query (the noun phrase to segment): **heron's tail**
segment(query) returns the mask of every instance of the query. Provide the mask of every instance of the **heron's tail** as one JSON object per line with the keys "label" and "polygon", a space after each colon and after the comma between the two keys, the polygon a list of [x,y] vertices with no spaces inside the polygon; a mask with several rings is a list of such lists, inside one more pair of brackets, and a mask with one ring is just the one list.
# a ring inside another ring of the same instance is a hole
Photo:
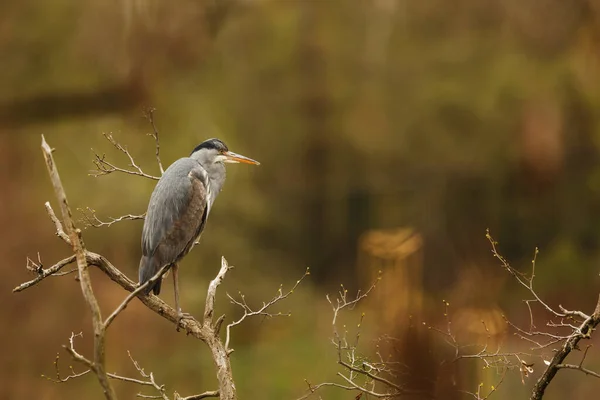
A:
{"label": "heron's tail", "polygon": [[[142,256],[140,261],[139,270],[139,284],[141,285],[145,283],[151,279],[161,268],[156,261],[154,257]],[[155,295],[159,295],[160,292],[162,279],[158,279],[154,284],[150,285],[144,289],[144,292],[147,296],[152,290]]]}

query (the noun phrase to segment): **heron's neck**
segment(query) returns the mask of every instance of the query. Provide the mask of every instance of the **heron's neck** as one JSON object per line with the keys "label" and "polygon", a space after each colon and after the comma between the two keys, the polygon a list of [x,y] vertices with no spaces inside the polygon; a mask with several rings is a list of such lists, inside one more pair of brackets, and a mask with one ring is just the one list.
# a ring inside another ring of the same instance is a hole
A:
{"label": "heron's neck", "polygon": [[208,180],[207,197],[209,209],[210,210],[216,198],[220,192],[224,183],[226,176],[225,165],[221,162],[214,162],[205,152],[199,151],[193,153],[190,157],[198,162],[203,167],[207,174]]}
{"label": "heron's neck", "polygon": [[209,182],[209,186],[208,201],[211,209],[216,198],[222,189],[226,176],[225,166],[221,163],[213,163],[208,166],[203,165],[208,174]]}

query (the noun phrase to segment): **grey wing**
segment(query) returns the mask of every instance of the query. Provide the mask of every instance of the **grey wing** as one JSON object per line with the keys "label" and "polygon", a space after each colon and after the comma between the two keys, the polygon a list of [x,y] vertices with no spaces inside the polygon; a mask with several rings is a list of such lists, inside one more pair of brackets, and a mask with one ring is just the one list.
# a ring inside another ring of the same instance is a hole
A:
{"label": "grey wing", "polygon": [[203,168],[194,160],[186,158],[177,161],[167,170],[157,185],[151,197],[142,234],[142,252],[144,256],[154,258],[160,266],[176,262],[187,253],[202,230],[206,219],[207,189],[207,175]]}

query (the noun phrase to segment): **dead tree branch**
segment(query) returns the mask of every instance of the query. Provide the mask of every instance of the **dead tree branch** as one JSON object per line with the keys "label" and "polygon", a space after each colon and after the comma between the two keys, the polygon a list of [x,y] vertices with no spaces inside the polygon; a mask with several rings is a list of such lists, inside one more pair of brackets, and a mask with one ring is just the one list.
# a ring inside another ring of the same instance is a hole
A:
{"label": "dead tree branch", "polygon": [[50,276],[56,275],[63,267],[72,263],[75,261],[75,254],[69,257],[60,261],[52,266],[48,268],[37,271],[37,277],[29,281],[23,283],[14,288],[12,292],[19,292],[24,290],[34,285],[44,279]]}
{"label": "dead tree branch", "polygon": [[[128,350],[128,356],[133,365],[143,379],[139,379],[125,376],[114,373],[107,373],[108,377],[111,379],[134,384],[151,387],[157,391],[159,395],[149,395],[138,393],[136,397],[147,398],[153,398],[166,400],[170,400],[166,393],[165,385],[157,384],[153,372],[147,373],[131,355]],[[69,346],[65,346],[69,353],[73,355],[76,360],[78,360],[89,368],[81,372],[76,372],[72,366],[69,367],[70,372],[66,377],[62,377],[60,372],[59,361],[60,358],[58,353],[55,362],[56,378],[44,377],[53,382],[58,383],[64,383],[71,379],[79,378],[92,372],[91,366],[91,362],[84,357],[75,350],[74,342],[74,338],[78,337],[82,337],[82,333],[75,334],[73,333],[70,338],[69,342]],[[185,397],[181,397],[177,392],[174,392],[173,400],[186,400],[199,399],[213,397],[219,397],[219,391],[207,391],[200,394]]]}
{"label": "dead tree branch", "polygon": [[81,231],[76,228],[73,221],[71,211],[67,201],[66,195],[52,156],[52,150],[45,140],[44,136],[42,136],[42,150],[50,178],[52,182],[57,200],[60,206],[63,219],[63,223],[73,248],[77,263],[81,288],[84,297],[92,314],[92,318],[94,334],[94,360],[90,367],[95,373],[107,399],[116,399],[116,394],[109,381],[105,369],[105,351],[104,334],[105,330],[101,315],[100,308],[94,295],[89,274],[85,251],[81,238]]}
{"label": "dead tree branch", "polygon": [[89,175],[96,177],[109,174],[115,172],[120,172],[133,175],[141,176],[149,179],[158,180],[161,178],[146,173],[137,165],[133,157],[130,153],[127,148],[116,141],[111,134],[103,133],[103,136],[118,150],[127,156],[129,160],[129,166],[133,169],[127,169],[118,167],[106,160],[105,154],[100,155],[93,150],[95,158],[93,161],[96,167],[96,170],[91,171]]}
{"label": "dead tree branch", "polygon": [[119,313],[123,311],[131,300],[136,297],[147,287],[154,284],[156,282],[161,279],[166,270],[170,268],[170,265],[165,265],[150,279],[143,284],[139,286],[128,295],[122,302],[104,322],[104,328],[107,329],[115,318],[117,317]]}
{"label": "dead tree branch", "polygon": [[[377,284],[381,279],[381,271],[377,278],[366,291],[358,291],[355,297],[350,297],[346,288],[342,285],[334,301],[328,294],[326,298],[332,308],[332,322],[333,336],[331,340],[336,349],[338,357],[337,363],[347,372],[337,372],[337,376],[342,379],[344,383],[326,382],[314,385],[305,380],[308,386],[308,393],[298,399],[305,399],[315,394],[320,387],[336,387],[341,389],[358,391],[359,395],[355,398],[359,398],[364,394],[377,398],[391,399],[410,394],[425,394],[425,393],[409,390],[393,382],[394,372],[390,364],[383,360],[378,352],[381,361],[371,361],[365,356],[359,354],[358,346],[361,333],[361,328],[365,315],[361,314],[356,333],[352,338],[348,338],[348,332],[345,325],[342,333],[338,331],[337,323],[340,312],[345,309],[351,310],[374,290]],[[359,383],[359,379],[365,383]]]}
{"label": "dead tree branch", "polygon": [[71,245],[71,241],[69,237],[64,231],[62,227],[62,225],[60,221],[56,216],[50,204],[50,202],[46,202],[45,205],[46,210],[48,214],[55,226],[56,231],[56,235],[59,237],[68,244]]}
{"label": "dead tree branch", "polygon": [[82,222],[88,227],[100,228],[103,227],[109,227],[115,223],[127,220],[143,220],[145,217],[145,213],[140,215],[128,214],[114,218],[109,216],[109,221],[103,221],[98,218],[95,211],[89,207],[84,208],[86,209],[79,208],[78,210],[82,215]]}
{"label": "dead tree branch", "polygon": [[[585,320],[571,336],[566,340],[561,348],[555,353],[546,369],[536,383],[532,391],[531,400],[540,400],[544,395],[546,389],[558,371],[562,368],[573,368],[562,363],[575,348],[576,350],[581,339],[589,339],[593,330],[600,322],[600,296],[593,314]],[[581,364],[575,368],[593,376],[600,377],[597,373],[583,368]],[[584,356],[581,363],[583,363]]]}
{"label": "dead tree branch", "polygon": [[298,400],[304,400],[309,398],[315,394],[320,388],[325,387],[334,387],[345,390],[351,391],[355,391],[357,389],[353,386],[348,386],[332,382],[326,382],[313,385],[307,380],[305,378],[305,382],[308,387],[308,393],[297,399]]}
{"label": "dead tree branch", "polygon": [[379,275],[376,281],[363,293],[359,290],[356,296],[353,300],[348,300],[347,293],[348,295],[348,291],[342,284],[335,303],[330,299],[329,295],[326,295],[326,298],[332,307],[333,311],[333,316],[332,325],[335,327],[337,319],[338,313],[345,308],[353,309],[355,305],[370,294],[370,293],[375,287],[377,283],[381,278],[381,271],[379,271]]}
{"label": "dead tree branch", "polygon": [[308,267],[303,275],[287,293],[283,293],[281,285],[277,295],[267,302],[263,302],[262,306],[254,311],[246,302],[245,297],[246,296],[239,292],[240,300],[237,300],[227,293],[227,295],[231,302],[239,306],[243,309],[244,313],[240,318],[227,325],[226,333],[225,348],[229,351],[233,351],[229,348],[230,338],[230,334],[231,328],[243,322],[246,318],[259,315],[269,318],[280,316],[288,316],[292,314],[288,313],[285,314],[280,312],[276,313],[271,313],[268,311],[270,307],[290,296],[305,278],[310,275],[310,270]]}
{"label": "dead tree branch", "polygon": [[164,169],[160,157],[160,150],[159,133],[155,123],[154,116],[155,108],[148,108],[145,113],[145,117],[150,123],[153,131],[147,135],[154,137],[155,143],[155,154],[156,158],[161,174],[164,174]]}
{"label": "dead tree branch", "polygon": [[[215,397],[214,393],[219,393],[222,399],[232,400],[236,398],[235,388],[233,381],[229,357],[212,323],[212,317],[207,317],[202,324],[194,318],[183,319],[180,324],[187,334],[199,339],[208,345],[213,355],[213,360],[217,368],[217,374],[221,388],[219,392],[211,391],[196,395],[205,397],[189,397],[189,399]],[[107,321],[103,322],[107,327],[134,297],[138,297],[142,303],[157,314],[177,325],[178,321],[178,316],[176,311],[157,296],[146,296],[140,293],[143,288],[130,279],[108,261],[104,256],[85,250],[86,263],[97,267],[113,281],[126,290],[135,294],[130,293],[117,309],[113,312]],[[207,297],[212,300],[207,301],[206,313],[211,316],[214,312],[214,299],[218,285],[224,277],[227,270],[231,268],[223,257],[222,266],[217,277],[210,286]],[[90,368],[94,364],[76,351],[71,340],[78,335],[73,335],[70,341],[71,345],[65,348],[73,358]],[[21,291],[38,283],[52,274],[46,273],[31,281],[18,286],[14,291]],[[60,261],[57,265],[63,266],[73,262],[75,255]],[[159,278],[161,270],[147,283],[151,284]],[[59,270],[53,266],[47,269]],[[60,224],[58,229],[63,230]],[[110,374],[106,375],[111,378]]]}
{"label": "dead tree branch", "polygon": [[[233,400],[237,398],[233,381],[229,357],[212,323],[212,318],[208,318],[202,323],[193,318],[186,318],[181,321],[180,325],[186,333],[206,343],[209,347],[213,356],[213,360],[217,368],[217,375],[219,379],[220,392],[221,399]],[[88,264],[97,267],[113,281],[129,292],[133,292],[141,288],[115,267],[103,256],[86,250],[85,255]],[[176,311],[157,296],[145,296],[137,292],[136,296],[129,295],[119,307],[113,312],[114,316],[109,323],[116,317],[115,311],[123,309],[122,305],[137,296],[143,304],[156,313],[176,325],[178,321],[178,316]],[[218,284],[211,284],[208,296],[213,299],[210,308],[207,303],[206,311],[210,316],[214,313],[214,298]],[[91,362],[75,351],[73,346],[68,346],[67,350],[76,360],[90,367],[85,361]],[[224,257],[221,262],[225,267],[220,270],[218,276],[214,281],[220,282],[229,268]],[[44,278],[38,279],[26,287],[34,286],[50,274],[46,274]],[[216,392],[204,392],[203,397],[217,397],[208,395]],[[59,262],[68,264],[67,260],[71,260],[73,256]],[[159,273],[150,280],[155,280]],[[222,392],[224,387],[226,391]]]}
{"label": "dead tree branch", "polygon": [[[535,269],[538,249],[536,248],[532,262],[532,269],[529,275],[525,274],[514,269],[502,255],[497,251],[497,244],[488,231],[486,236],[492,247],[492,254],[501,262],[501,266],[507,271],[533,296],[533,300],[526,300],[530,315],[530,330],[525,330],[507,321],[519,337],[534,344],[534,349],[542,349],[558,343],[562,343],[561,347],[555,352],[550,361],[545,361],[546,368],[533,387],[530,399],[535,400],[542,399],[548,386],[560,369],[576,369],[591,375],[596,376],[594,371],[585,369],[582,365],[587,353],[587,348],[581,363],[577,366],[563,363],[568,355],[574,350],[578,349],[578,345],[581,340],[591,338],[591,334],[600,322],[600,296],[597,302],[593,314],[589,316],[581,311],[573,311],[565,309],[562,305],[558,306],[559,312],[543,301],[534,288]],[[555,328],[568,329],[567,333],[557,334],[538,330],[534,330],[535,326],[530,303],[538,303],[555,318],[560,318],[560,322],[549,321],[546,325]],[[537,337],[546,338],[545,342],[540,341]]]}
{"label": "dead tree branch", "polygon": [[587,356],[589,348],[593,345],[588,345],[585,350],[581,360],[579,364],[578,365],[568,364],[558,364],[557,366],[558,368],[571,369],[577,370],[582,372],[586,374],[587,375],[593,376],[597,378],[600,378],[600,374],[596,372],[583,367],[583,364]]}
{"label": "dead tree branch", "polygon": [[199,394],[183,397],[182,397],[177,394],[175,396],[175,400],[198,400],[206,398],[219,397],[219,391],[207,391]]}
{"label": "dead tree branch", "polygon": [[219,386],[221,399],[233,400],[237,398],[229,357],[227,350],[219,336],[219,331],[221,322],[220,318],[215,325],[213,323],[214,307],[216,291],[223,280],[226,274],[231,268],[224,257],[221,258],[221,269],[215,278],[210,282],[207,294],[204,316],[201,326],[207,334],[202,339],[210,348],[217,371],[217,378],[219,382]]}

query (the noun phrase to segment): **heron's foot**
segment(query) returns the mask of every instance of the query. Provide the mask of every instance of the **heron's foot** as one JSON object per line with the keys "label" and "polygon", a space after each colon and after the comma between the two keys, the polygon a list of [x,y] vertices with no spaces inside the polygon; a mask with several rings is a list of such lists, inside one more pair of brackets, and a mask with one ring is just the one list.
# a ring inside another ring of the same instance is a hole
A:
{"label": "heron's foot", "polygon": [[183,313],[180,309],[178,312],[177,319],[177,330],[179,333],[181,325],[181,324],[184,319],[194,319],[194,318],[191,314],[187,313]]}

